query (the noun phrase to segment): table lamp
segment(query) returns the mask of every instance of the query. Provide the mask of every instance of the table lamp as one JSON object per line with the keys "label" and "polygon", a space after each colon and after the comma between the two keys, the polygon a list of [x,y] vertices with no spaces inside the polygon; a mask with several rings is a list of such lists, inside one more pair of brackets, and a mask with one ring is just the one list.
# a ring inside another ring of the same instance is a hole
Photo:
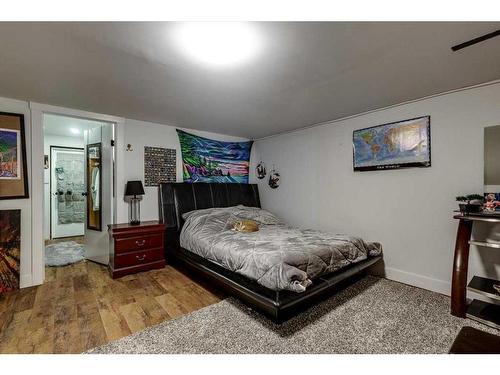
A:
{"label": "table lamp", "polygon": [[125,196],[134,196],[130,200],[130,206],[129,221],[131,225],[140,225],[140,200],[142,199],[137,197],[145,194],[143,186],[142,181],[138,181],[128,181],[126,187]]}

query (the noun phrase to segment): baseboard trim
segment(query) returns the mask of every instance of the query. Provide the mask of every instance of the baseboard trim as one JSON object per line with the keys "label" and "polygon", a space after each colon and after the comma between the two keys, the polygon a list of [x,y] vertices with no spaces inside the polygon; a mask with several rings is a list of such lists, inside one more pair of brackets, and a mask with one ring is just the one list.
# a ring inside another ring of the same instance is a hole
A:
{"label": "baseboard trim", "polygon": [[450,296],[451,292],[451,282],[436,279],[421,275],[400,270],[394,268],[386,267],[385,270],[385,277],[391,280],[414,286]]}
{"label": "baseboard trim", "polygon": [[32,274],[23,274],[21,275],[20,276],[20,288],[24,288],[28,287],[33,286],[33,281],[31,275]]}

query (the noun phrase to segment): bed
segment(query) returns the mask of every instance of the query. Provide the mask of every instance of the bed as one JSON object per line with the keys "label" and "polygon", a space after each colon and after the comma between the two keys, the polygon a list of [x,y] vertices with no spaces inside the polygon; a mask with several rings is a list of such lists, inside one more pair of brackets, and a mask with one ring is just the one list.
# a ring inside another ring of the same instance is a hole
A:
{"label": "bed", "polygon": [[[181,263],[210,279],[212,283],[244,301],[247,305],[264,314],[276,322],[282,322],[346,285],[364,273],[366,269],[382,259],[380,247],[353,237],[329,235],[314,231],[302,231],[292,228],[270,216],[257,216],[268,213],[260,208],[258,187],[254,184],[196,183],[162,183],[159,187],[159,219],[166,225],[165,254],[167,261]],[[227,226],[233,217],[254,218],[260,223],[261,229],[253,234],[240,234],[230,230]],[[287,248],[294,247],[294,253],[275,246],[276,240]],[[270,244],[262,239],[279,236]],[[323,244],[328,243],[336,244],[331,249]],[[308,252],[314,253],[314,256],[307,257]],[[321,257],[319,262],[310,260]]]}

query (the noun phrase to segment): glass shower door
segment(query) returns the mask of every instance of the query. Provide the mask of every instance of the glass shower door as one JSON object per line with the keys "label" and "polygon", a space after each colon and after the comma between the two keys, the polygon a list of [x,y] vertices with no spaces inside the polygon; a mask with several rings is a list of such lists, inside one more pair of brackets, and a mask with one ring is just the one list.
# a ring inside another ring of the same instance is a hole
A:
{"label": "glass shower door", "polygon": [[57,147],[51,146],[51,238],[56,238],[78,236],[84,236],[86,201],[87,191],[84,178],[85,174],[85,157],[83,149],[73,148]]}

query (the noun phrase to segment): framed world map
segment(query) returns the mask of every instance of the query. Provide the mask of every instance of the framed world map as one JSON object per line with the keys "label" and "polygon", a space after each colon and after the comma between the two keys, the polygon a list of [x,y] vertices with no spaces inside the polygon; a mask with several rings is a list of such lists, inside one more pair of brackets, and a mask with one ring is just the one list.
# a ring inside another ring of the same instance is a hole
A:
{"label": "framed world map", "polygon": [[353,165],[354,171],[362,171],[381,170],[414,167],[431,167],[430,116],[415,118],[353,131]]}

